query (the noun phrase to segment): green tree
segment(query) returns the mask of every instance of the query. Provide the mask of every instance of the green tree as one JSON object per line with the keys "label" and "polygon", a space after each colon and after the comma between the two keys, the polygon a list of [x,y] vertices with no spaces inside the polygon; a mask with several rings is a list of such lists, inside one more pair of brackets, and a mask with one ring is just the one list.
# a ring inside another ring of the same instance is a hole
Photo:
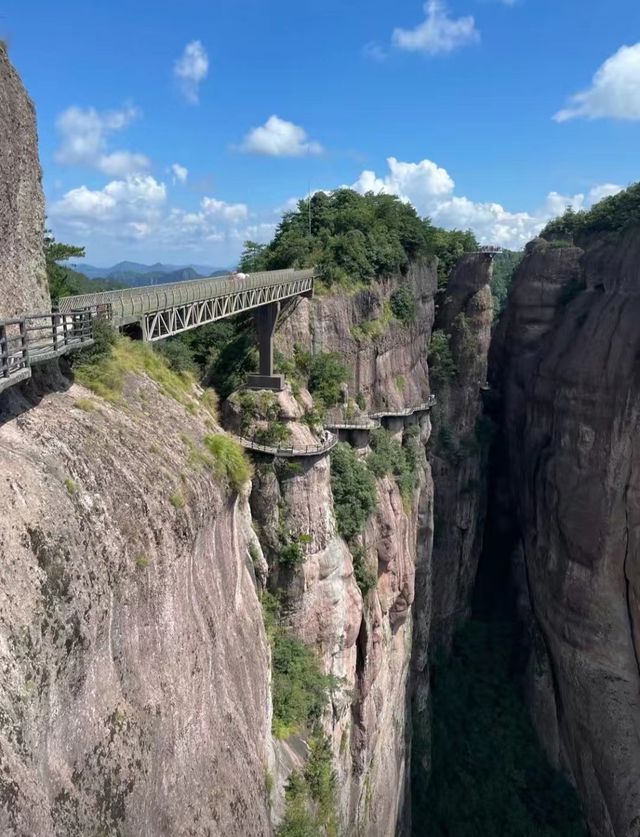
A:
{"label": "green tree", "polygon": [[86,248],[57,242],[50,230],[46,230],[44,237],[44,249],[46,264],[46,268],[50,294],[53,302],[61,297],[75,293],[73,285],[69,281],[69,269],[59,264],[59,262],[74,258],[84,258]]}
{"label": "green tree", "polygon": [[244,246],[240,261],[240,270],[248,272],[262,271],[267,269],[266,254],[266,245],[257,243],[250,240],[244,241]]}
{"label": "green tree", "polygon": [[367,466],[347,443],[340,443],[334,449],[331,455],[331,483],[338,530],[343,537],[349,539],[361,532],[366,522],[377,506],[377,495],[375,479]]}

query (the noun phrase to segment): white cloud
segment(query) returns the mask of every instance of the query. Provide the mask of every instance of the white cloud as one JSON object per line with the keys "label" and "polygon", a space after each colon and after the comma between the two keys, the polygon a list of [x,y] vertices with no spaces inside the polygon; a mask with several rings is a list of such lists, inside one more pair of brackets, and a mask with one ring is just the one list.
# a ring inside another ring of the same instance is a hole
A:
{"label": "white cloud", "polygon": [[381,192],[398,195],[401,199],[412,203],[420,213],[426,214],[431,211],[434,203],[453,192],[455,184],[447,171],[429,160],[423,160],[418,163],[402,162],[391,156],[387,161],[389,172],[384,178],[380,178],[372,171],[364,170],[352,188],[362,193],[370,191],[377,193]]}
{"label": "white cloud", "polygon": [[273,114],[263,126],[252,129],[246,137],[240,149],[244,152],[277,157],[296,157],[321,154],[323,150],[322,146],[317,142],[310,140],[305,130],[301,127],[280,118]]}
{"label": "white cloud", "polygon": [[480,39],[480,35],[475,25],[475,19],[471,16],[461,17],[456,19],[449,17],[447,8],[442,0],[427,0],[424,7],[426,17],[424,21],[412,29],[395,28],[392,37],[392,43],[397,47],[407,51],[420,52],[432,56],[449,53],[468,44],[477,43]]}
{"label": "white cloud", "polygon": [[51,217],[72,229],[84,232],[112,233],[125,237],[130,233],[139,238],[150,233],[153,228],[153,224],[161,215],[166,199],[166,186],[148,175],[144,176],[137,175],[121,180],[110,181],[102,189],[92,190],[84,185],[69,191],[51,207]]}
{"label": "white cloud", "polygon": [[177,163],[173,163],[171,167],[171,171],[173,175],[173,180],[175,184],[175,182],[186,183],[188,176],[188,169],[185,167]]}
{"label": "white cloud", "polygon": [[167,189],[164,183],[146,175],[113,180],[100,189],[90,189],[85,184],[69,191],[51,206],[49,212],[53,227],[62,235],[71,235],[84,242],[91,248],[97,246],[113,254],[141,250],[152,254],[144,257],[154,260],[167,251],[179,253],[197,253],[204,261],[210,258],[209,248],[216,244],[237,256],[241,242],[248,238],[263,241],[270,239],[275,228],[273,224],[251,214],[246,204],[226,202],[213,197],[204,197],[197,211],[167,206]]}
{"label": "white cloud", "polygon": [[145,155],[124,150],[108,152],[107,145],[109,135],[122,130],[141,114],[136,107],[130,105],[120,110],[101,113],[92,107],[84,109],[74,106],[70,107],[59,115],[56,121],[56,128],[60,138],[60,145],[54,155],[55,161],[62,165],[85,166],[95,168],[112,177],[120,177],[146,171],[151,163]]}
{"label": "white cloud", "polygon": [[572,96],[568,105],[553,116],[556,121],[563,122],[576,118],[596,119],[605,118],[628,120],[640,120],[640,42],[632,46],[623,46],[600,67],[594,77],[590,88]]}
{"label": "white cloud", "polygon": [[249,215],[248,207],[242,203],[230,204],[214,198],[204,197],[201,202],[201,206],[204,213],[210,217],[232,222],[237,222],[246,220]]}
{"label": "white cloud", "polygon": [[570,203],[576,210],[587,208],[604,197],[617,193],[622,187],[612,184],[598,185],[585,195],[581,193],[569,196],[551,192],[541,207],[534,212],[520,211],[513,212],[494,202],[476,202],[466,197],[455,194],[455,183],[447,171],[429,160],[413,163],[401,162],[392,157],[387,160],[389,170],[383,178],[372,171],[363,171],[352,187],[361,193],[371,191],[397,195],[403,200],[412,204],[420,214],[430,216],[435,224],[451,229],[472,229],[481,242],[500,245],[512,249],[520,249],[530,240],[535,237],[550,219],[562,213]]}
{"label": "white cloud", "polygon": [[182,56],[174,62],[174,74],[184,98],[191,104],[199,104],[199,87],[201,83],[207,76],[209,67],[209,61],[207,53],[202,44],[199,40],[194,40],[186,45]]}

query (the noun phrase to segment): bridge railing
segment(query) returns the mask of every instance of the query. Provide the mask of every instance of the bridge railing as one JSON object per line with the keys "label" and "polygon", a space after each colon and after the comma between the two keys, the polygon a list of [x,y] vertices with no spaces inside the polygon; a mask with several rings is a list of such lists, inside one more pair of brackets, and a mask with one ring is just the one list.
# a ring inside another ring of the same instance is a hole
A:
{"label": "bridge railing", "polygon": [[277,271],[258,272],[244,278],[226,276],[134,288],[73,296],[59,299],[59,311],[65,313],[73,309],[102,305],[110,305],[114,324],[123,324],[141,319],[144,315],[243,292],[276,286],[297,280],[311,279],[316,274],[313,269],[298,270],[289,269]]}
{"label": "bridge railing", "polygon": [[238,436],[237,438],[239,442],[244,448],[277,456],[290,458],[295,457],[320,455],[333,449],[338,442],[338,438],[333,434],[329,434],[329,438],[325,441],[313,445],[309,445],[301,447],[272,446],[266,445],[256,442],[252,439]]}
{"label": "bridge railing", "polygon": [[25,319],[15,319],[0,322],[0,375],[5,381],[25,369],[29,368],[29,359]]}
{"label": "bridge railing", "polygon": [[72,350],[91,345],[94,340],[94,325],[96,317],[101,315],[95,307],[64,314],[56,312],[44,314],[32,314],[0,322],[0,391],[31,376],[31,366],[60,356]]}

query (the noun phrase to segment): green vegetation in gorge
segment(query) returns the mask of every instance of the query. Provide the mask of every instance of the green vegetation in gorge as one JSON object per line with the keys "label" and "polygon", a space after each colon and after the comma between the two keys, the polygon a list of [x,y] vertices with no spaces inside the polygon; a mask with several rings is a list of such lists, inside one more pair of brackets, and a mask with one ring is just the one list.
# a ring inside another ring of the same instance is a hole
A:
{"label": "green vegetation in gorge", "polygon": [[601,232],[606,233],[619,233],[636,226],[640,226],[640,182],[617,194],[605,198],[588,210],[576,211],[570,206],[563,215],[549,222],[540,235],[545,239],[572,244],[577,237]]}
{"label": "green vegetation in gorge", "polygon": [[[538,743],[525,706],[510,675],[510,663],[514,649],[513,626],[509,624],[471,622],[455,638],[451,656],[437,658],[432,670],[433,725],[432,730],[432,767],[430,777],[414,773],[413,834],[420,837],[587,837],[576,793],[564,778],[550,767]],[[414,764],[420,764],[418,751]]]}
{"label": "green vegetation in gorge", "polygon": [[493,276],[490,284],[492,296],[494,320],[497,319],[504,309],[511,284],[524,255],[523,252],[504,250],[494,258]]}
{"label": "green vegetation in gorge", "polygon": [[375,479],[367,464],[359,458],[353,449],[346,443],[339,443],[331,452],[331,482],[336,520],[339,533],[348,540],[359,534],[377,505],[377,496]]}
{"label": "green vegetation in gorge", "polygon": [[262,604],[265,624],[272,651],[273,734],[278,738],[283,739],[300,730],[312,728],[321,715],[329,699],[330,693],[338,684],[335,678],[322,673],[316,654],[299,639],[293,633],[282,621],[280,601],[272,594],[265,590],[262,595]]}
{"label": "green vegetation in gorge", "polygon": [[331,749],[328,739],[318,727],[308,741],[309,753],[304,769],[300,771],[295,771],[290,775],[286,791],[286,805],[284,819],[276,833],[279,837],[337,837],[338,833],[336,789],[336,778],[333,770]]}
{"label": "green vegetation in gorge", "polygon": [[394,196],[370,193],[361,195],[350,189],[339,189],[327,194],[319,191],[309,200],[299,201],[297,210],[286,214],[281,222],[271,243],[265,246],[246,241],[240,268],[248,272],[284,268],[317,266],[326,285],[337,285],[349,288],[368,283],[380,276],[406,274],[411,261],[422,256],[436,255],[440,258],[439,276],[442,283],[446,281],[452,267],[463,252],[477,248],[475,236],[469,231],[448,231],[433,226],[429,220],[420,218],[413,207]]}
{"label": "green vegetation in gorge", "polygon": [[407,503],[411,501],[415,487],[415,457],[410,450],[393,437],[391,433],[381,427],[371,432],[370,441],[372,452],[367,459],[367,465],[376,477],[382,477],[388,475],[393,475],[397,483],[404,501]]}
{"label": "green vegetation in gorge", "polygon": [[432,385],[436,392],[440,390],[452,381],[457,372],[450,345],[449,337],[442,330],[435,330],[432,334],[428,355],[429,372]]}

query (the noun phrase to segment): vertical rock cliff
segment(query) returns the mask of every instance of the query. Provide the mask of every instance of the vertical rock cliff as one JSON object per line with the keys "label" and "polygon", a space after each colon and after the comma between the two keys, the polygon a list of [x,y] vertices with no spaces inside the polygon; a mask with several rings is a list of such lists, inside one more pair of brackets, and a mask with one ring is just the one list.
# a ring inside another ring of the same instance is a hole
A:
{"label": "vertical rock cliff", "polygon": [[[338,779],[340,813],[346,833],[357,835],[389,835],[406,832],[409,822],[409,772],[412,717],[410,668],[413,646],[418,640],[426,661],[430,622],[431,541],[433,526],[433,483],[425,452],[432,428],[427,412],[383,419],[384,426],[396,439],[416,446],[416,486],[409,500],[390,476],[376,480],[377,509],[365,527],[362,539],[363,549],[357,557],[374,575],[374,588],[363,596],[354,580],[354,557],[336,532],[327,461],[304,466],[301,473],[279,480],[259,469],[251,504],[261,537],[272,543],[283,516],[288,529],[314,533],[302,571],[291,579],[281,579],[290,603],[290,621],[300,637],[319,650],[325,669],[343,680],[343,688],[333,696],[330,718],[324,723],[332,741]],[[425,402],[429,394],[427,357],[433,322],[436,284],[435,262],[412,266],[406,282],[415,303],[415,318],[404,324],[388,317],[389,300],[399,283],[388,279],[353,295],[338,293],[300,301],[296,311],[284,322],[277,340],[282,352],[289,353],[294,344],[320,352],[339,352],[350,373],[348,397],[359,396],[370,410],[398,412]],[[350,439],[362,456],[370,452],[368,433],[355,432]]]}
{"label": "vertical rock cliff", "polygon": [[638,529],[640,514],[638,432],[640,428],[640,233],[637,229],[613,236],[592,236],[570,248],[539,240],[532,243],[517,274],[492,355],[493,378],[502,388],[507,467],[513,507],[505,512],[516,516],[520,540],[514,558],[516,568],[521,561],[522,611],[528,621],[531,652],[527,690],[537,730],[551,760],[570,774],[583,800],[592,835],[625,837],[640,834],[640,575]]}
{"label": "vertical rock cliff", "polygon": [[4,835],[53,835],[271,834],[266,778],[271,763],[269,653],[250,555],[257,547],[246,496],[238,496],[209,464],[202,438],[216,430],[214,420],[196,394],[180,403],[163,394],[162,388],[143,374],[127,376],[123,404],[111,405],[73,384],[65,393],[50,394],[30,410],[17,393],[1,397],[0,471],[3,475],[0,518],[0,832]]}
{"label": "vertical rock cliff", "polygon": [[443,369],[438,380],[438,404],[434,412],[434,443],[430,451],[434,481],[437,487],[435,502],[435,533],[433,553],[433,605],[431,642],[449,646],[454,631],[469,617],[472,592],[482,545],[486,499],[486,468],[490,428],[482,417],[482,392],[486,383],[492,319],[492,297],[490,287],[493,265],[492,256],[487,254],[470,254],[463,257],[454,270],[439,305],[435,326],[441,338],[448,340],[452,366],[448,375]]}
{"label": "vertical rock cliff", "polygon": [[43,249],[44,220],[45,216],[37,138],[35,110],[22,82],[9,61],[5,44],[0,40],[0,243],[0,319],[8,319],[16,315],[37,311],[49,311],[50,305]]}

